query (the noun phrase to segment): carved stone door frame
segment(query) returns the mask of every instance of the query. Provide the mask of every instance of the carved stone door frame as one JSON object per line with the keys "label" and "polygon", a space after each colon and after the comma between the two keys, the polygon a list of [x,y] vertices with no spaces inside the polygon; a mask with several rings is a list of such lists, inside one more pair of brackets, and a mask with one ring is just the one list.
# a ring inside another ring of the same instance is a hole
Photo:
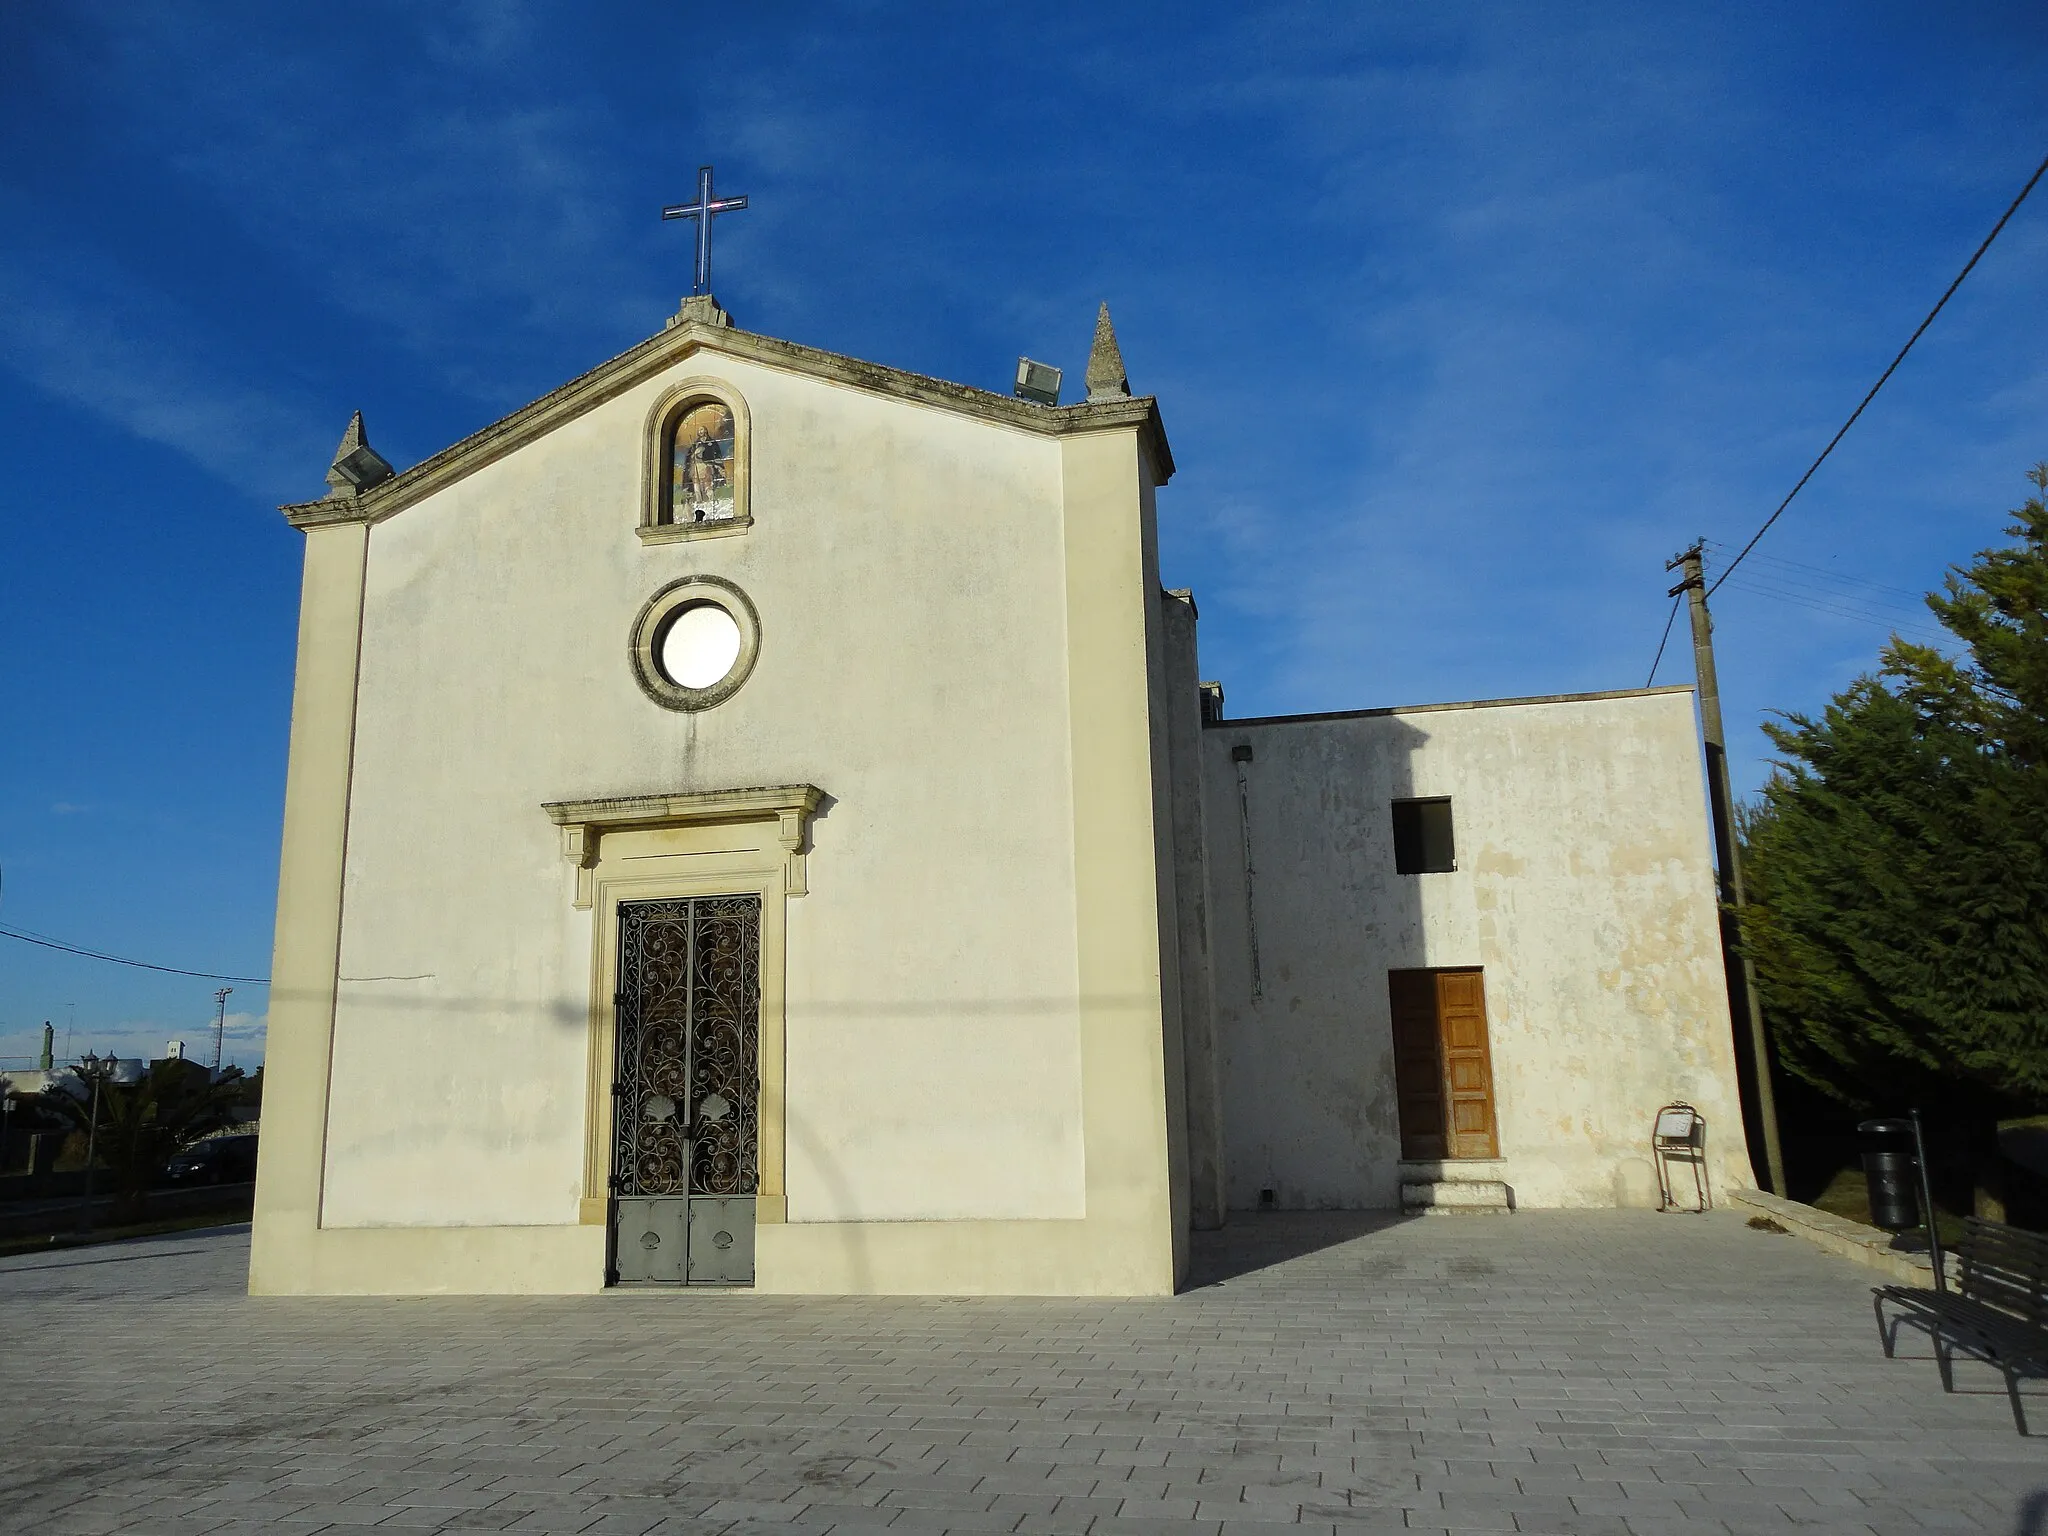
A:
{"label": "carved stone door frame", "polygon": [[755,895],[760,899],[758,1056],[759,1062],[757,1224],[786,1221],[786,1193],[784,1184],[786,1107],[784,979],[786,932],[780,870],[763,870],[745,851],[691,855],[658,845],[682,840],[682,835],[641,833],[620,838],[616,858],[623,871],[615,877],[601,872],[595,886],[599,938],[594,954],[585,1171],[581,1220],[588,1225],[610,1221],[618,1013],[615,996],[619,972],[620,908],[627,903],[741,895]]}
{"label": "carved stone door frame", "polygon": [[748,894],[760,896],[758,1165],[757,1224],[786,1222],[786,903],[808,890],[804,862],[809,819],[825,797],[814,785],[710,794],[553,803],[546,810],[563,827],[565,855],[573,866],[574,906],[588,912],[592,926],[584,1170],[580,1221],[601,1226],[610,1220],[610,1194],[619,930],[621,902]]}

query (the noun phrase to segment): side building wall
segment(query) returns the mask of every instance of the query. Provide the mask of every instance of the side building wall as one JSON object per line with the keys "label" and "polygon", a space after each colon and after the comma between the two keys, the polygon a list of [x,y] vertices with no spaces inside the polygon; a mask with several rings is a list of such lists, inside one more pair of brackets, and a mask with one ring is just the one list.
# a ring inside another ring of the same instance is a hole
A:
{"label": "side building wall", "polygon": [[1175,1178],[1185,1192],[1184,1209],[1176,1215],[1194,1230],[1216,1230],[1224,1224],[1226,1207],[1221,1100],[1209,966],[1206,859],[1209,839],[1205,823],[1203,724],[1197,648],[1197,609],[1190,591],[1168,591],[1162,603],[1166,644],[1164,684],[1155,703],[1165,712],[1169,747],[1174,902],[1179,980],[1181,1054],[1177,1078],[1179,1107],[1169,1124],[1177,1126],[1186,1148]]}
{"label": "side building wall", "polygon": [[[1704,1115],[1713,1190],[1750,1185],[1715,904],[1710,838],[1690,688],[1217,723],[1204,731],[1210,934],[1231,1207],[1301,1208],[1390,1208],[1399,1205],[1400,1140],[1387,973],[1396,968],[1483,968],[1501,1159],[1517,1206],[1610,1207],[1647,1176],[1654,1114],[1663,1103],[1688,1100]],[[1397,798],[1451,797],[1457,868],[1422,876],[1396,873],[1391,806]]]}

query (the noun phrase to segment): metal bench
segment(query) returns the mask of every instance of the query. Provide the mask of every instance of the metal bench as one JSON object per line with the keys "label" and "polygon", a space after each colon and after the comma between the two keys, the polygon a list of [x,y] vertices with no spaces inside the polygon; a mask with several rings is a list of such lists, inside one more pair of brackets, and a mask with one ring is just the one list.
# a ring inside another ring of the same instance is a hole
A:
{"label": "metal bench", "polygon": [[[1893,1358],[1899,1326],[1909,1323],[1926,1331],[1932,1340],[1944,1390],[1954,1392],[1952,1357],[1957,1351],[1986,1362],[2003,1373],[2018,1433],[2029,1434],[2018,1380],[2023,1376],[2048,1377],[2048,1236],[2020,1230],[2000,1223],[1968,1218],[1963,1237],[1953,1247],[1956,1276],[1951,1288],[1937,1247],[1934,1288],[1887,1286],[1873,1291],[1877,1321],[1886,1356]],[[1885,1311],[1888,1302],[1895,1309],[1888,1328]]]}

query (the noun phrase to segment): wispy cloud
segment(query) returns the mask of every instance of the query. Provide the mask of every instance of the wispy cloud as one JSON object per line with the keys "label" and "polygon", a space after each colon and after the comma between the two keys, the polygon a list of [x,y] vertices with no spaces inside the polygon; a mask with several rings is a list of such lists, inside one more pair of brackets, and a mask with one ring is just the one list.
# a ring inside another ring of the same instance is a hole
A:
{"label": "wispy cloud", "polygon": [[[323,464],[333,447],[309,406],[244,383],[246,370],[223,346],[219,330],[103,260],[77,251],[62,252],[62,260],[30,261],[0,250],[0,363],[48,394],[98,416],[144,440],[177,452],[236,488],[267,502],[311,494],[307,466]],[[4,210],[10,219],[27,211],[16,202]]]}
{"label": "wispy cloud", "polygon": [[[685,16],[612,27],[562,5],[466,0],[425,9],[370,2],[362,17],[288,20],[269,7],[123,15],[75,65],[103,117],[215,225],[306,289],[287,329],[367,379],[403,379],[408,416],[443,423],[515,405],[658,325],[688,268],[682,232],[653,217],[705,159],[754,206],[720,228],[722,286],[746,325],[987,384],[1022,350],[1076,367],[1096,298],[1113,301],[1136,385],[1161,394],[1182,472],[1161,506],[1169,577],[1199,588],[1209,660],[1248,708],[1310,708],[1640,682],[1665,613],[1661,560],[1694,533],[1741,536],[1782,493],[1978,234],[2008,192],[1982,148],[2011,141],[2033,92],[2025,49],[1963,50],[1894,101],[1889,86],[1920,33],[1896,20],[1845,29],[1840,9],[1759,17],[1595,7],[1569,17],[1280,5],[1206,11],[1199,25],[1162,25],[1162,11],[990,13],[941,29],[885,6],[840,8],[807,25],[749,15],[691,37]],[[1955,307],[1867,426],[1775,539],[1836,538],[1863,569],[1895,576],[1957,556],[1959,493],[2035,457],[2048,373]],[[303,495],[339,424],[327,410],[285,450],[273,447],[299,414],[240,381],[265,376],[184,329],[179,308],[136,290],[107,336],[109,304],[63,262],[14,281],[42,333],[12,347],[52,388],[254,483],[286,478]],[[1882,636],[1728,591],[1723,604],[1763,665],[1748,677],[1733,645],[1723,675],[1756,698],[1794,701]],[[2040,221],[2016,224],[1969,290],[2008,332],[2048,241]],[[662,77],[632,39],[673,44],[694,67]],[[2002,356],[1974,380],[1953,358]]]}
{"label": "wispy cloud", "polygon": [[[177,129],[168,163],[236,222],[246,240],[276,253],[377,345],[400,347],[449,386],[495,408],[506,408],[556,381],[566,343],[585,345],[592,330],[638,335],[661,313],[635,260],[653,209],[642,207],[606,147],[628,131],[599,95],[537,91],[530,7],[477,5],[387,14],[393,32],[379,67],[412,82],[367,118],[350,92],[334,88],[331,62],[266,29],[247,36],[228,15],[131,15],[110,42],[110,56],[138,116]],[[230,91],[213,90],[212,62],[225,51],[260,57]]]}
{"label": "wispy cloud", "polygon": [[560,8],[519,0],[441,0],[433,7],[413,13],[427,54],[436,62],[457,69],[498,66],[532,48],[541,17]]}
{"label": "wispy cloud", "polygon": [[[1258,14],[1221,29],[1215,45],[1243,64],[1133,85],[1132,119],[1162,118],[1191,136],[1222,119],[1262,152],[1222,163],[1209,196],[1217,241],[1243,251],[1246,271],[1289,270],[1289,282],[1218,293],[1212,252],[1167,257],[1151,271],[1145,300],[1200,346],[1177,348],[1164,389],[1182,472],[1166,522],[1173,577],[1198,585],[1213,668],[1240,675],[1232,706],[1279,710],[1641,684],[1665,610],[1661,560],[1697,532],[1744,536],[1815,452],[1941,283],[1889,269],[1885,244],[1829,236],[1825,212],[1757,177],[1794,122],[1767,80],[1742,80],[1724,26],[1702,19],[1609,16],[1570,26],[1472,28],[1448,17],[1401,17],[1319,32]],[[1810,610],[1751,605],[1742,636],[1777,676],[1737,675],[1754,695],[1788,697],[1801,659],[1881,642],[1882,626]],[[1862,471],[1832,482],[1867,507],[1955,507],[1959,445],[1866,436]],[[1982,178],[1970,157],[1928,153],[1912,153],[1909,188],[1876,162],[1849,175],[1880,210],[1953,199]],[[1843,382],[1842,365],[1850,294],[1900,293],[1897,336],[1880,324],[1866,375]],[[1984,404],[2014,426],[1991,452],[2009,452],[2048,375],[2036,365],[2010,391],[1995,382]],[[1924,549],[1863,542],[1856,563],[1907,567]],[[1822,531],[1842,515],[1813,494],[1802,511]],[[1954,518],[1921,517],[1915,540],[1941,540]]]}

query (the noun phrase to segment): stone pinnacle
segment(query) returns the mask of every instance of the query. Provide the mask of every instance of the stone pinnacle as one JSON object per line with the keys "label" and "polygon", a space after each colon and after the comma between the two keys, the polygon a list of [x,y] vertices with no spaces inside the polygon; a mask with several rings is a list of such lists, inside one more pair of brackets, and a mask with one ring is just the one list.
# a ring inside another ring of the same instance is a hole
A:
{"label": "stone pinnacle", "polygon": [[366,436],[362,412],[358,409],[352,415],[325,479],[330,488],[329,497],[345,497],[353,494],[354,484],[339,468],[342,461],[351,453],[365,446]]}
{"label": "stone pinnacle", "polygon": [[1099,309],[1092,345],[1084,376],[1090,402],[1130,398],[1130,387],[1108,308],[1105,301]]}
{"label": "stone pinnacle", "polygon": [[358,409],[353,414],[325,478],[331,498],[347,498],[391,478],[394,468],[368,445],[362,412]]}

